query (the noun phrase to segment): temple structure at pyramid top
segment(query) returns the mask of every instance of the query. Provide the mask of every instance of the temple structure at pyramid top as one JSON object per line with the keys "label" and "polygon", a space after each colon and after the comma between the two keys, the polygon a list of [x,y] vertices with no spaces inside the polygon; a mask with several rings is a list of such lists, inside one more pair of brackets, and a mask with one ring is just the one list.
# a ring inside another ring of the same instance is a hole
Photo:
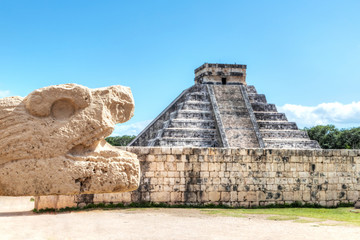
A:
{"label": "temple structure at pyramid top", "polygon": [[254,86],[246,85],[246,65],[232,64],[216,64],[206,63],[195,70],[195,85],[185,90],[128,145],[133,146],[185,146],[208,147],[263,148],[313,149],[320,148],[318,142],[310,140],[306,132],[298,129],[296,123],[288,121],[284,113],[278,113],[275,105],[267,103],[265,95],[258,94]]}
{"label": "temple structure at pyramid top", "polygon": [[208,84],[229,85],[237,85],[241,84],[246,85],[246,65],[232,64],[216,64],[206,63],[201,66],[195,70],[195,84]]}

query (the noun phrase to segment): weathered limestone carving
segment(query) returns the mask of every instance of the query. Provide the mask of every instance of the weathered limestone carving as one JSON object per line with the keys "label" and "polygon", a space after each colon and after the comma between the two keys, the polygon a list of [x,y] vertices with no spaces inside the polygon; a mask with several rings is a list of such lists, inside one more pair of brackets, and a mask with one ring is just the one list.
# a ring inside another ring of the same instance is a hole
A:
{"label": "weathered limestone carving", "polygon": [[14,196],[31,195],[55,195],[118,192],[135,190],[139,184],[140,169],[138,160],[135,154],[120,150],[106,143],[104,138],[110,135],[114,129],[115,124],[125,122],[133,116],[134,102],[130,88],[120,86],[92,89],[75,84],[65,84],[37,89],[26,97],[11,97],[0,99],[0,195]]}

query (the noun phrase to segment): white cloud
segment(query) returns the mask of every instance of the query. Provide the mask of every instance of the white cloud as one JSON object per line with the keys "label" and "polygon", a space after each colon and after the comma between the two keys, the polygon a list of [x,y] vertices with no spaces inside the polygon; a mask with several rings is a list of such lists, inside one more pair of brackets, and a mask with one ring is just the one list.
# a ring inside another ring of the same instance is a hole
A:
{"label": "white cloud", "polygon": [[10,96],[10,91],[9,90],[5,90],[4,92],[4,90],[0,90],[0,98],[2,98]]}
{"label": "white cloud", "polygon": [[125,124],[120,124],[115,126],[115,130],[114,131],[111,135],[112,136],[132,135],[137,135],[153,120],[144,120],[146,121],[137,122],[129,124],[123,123]]}
{"label": "white cloud", "polygon": [[285,113],[289,121],[293,121],[297,123],[300,128],[307,127],[311,127],[317,125],[323,125],[332,124],[340,128],[356,127],[360,126],[360,102],[353,102],[349,104],[344,104],[337,102],[332,103],[323,103],[313,107],[297,105],[287,104],[283,105],[285,106],[278,107],[278,111]]}

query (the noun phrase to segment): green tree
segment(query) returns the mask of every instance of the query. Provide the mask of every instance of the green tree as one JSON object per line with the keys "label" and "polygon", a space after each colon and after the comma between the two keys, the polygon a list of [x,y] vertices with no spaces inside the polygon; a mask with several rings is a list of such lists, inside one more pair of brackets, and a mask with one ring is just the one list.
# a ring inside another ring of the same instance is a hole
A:
{"label": "green tree", "polygon": [[318,141],[321,147],[325,149],[360,149],[360,127],[348,129],[338,129],[333,125],[327,125],[325,126],[320,125],[310,128],[305,128],[309,135],[310,139]]}
{"label": "green tree", "polygon": [[124,136],[108,137],[105,140],[110,144],[114,146],[126,146],[137,136],[122,135]]}
{"label": "green tree", "polygon": [[342,148],[349,149],[359,149],[360,147],[360,128],[354,128],[350,129],[346,129],[341,131],[339,135],[338,141],[340,146],[342,146]]}
{"label": "green tree", "polygon": [[336,149],[337,147],[337,140],[339,132],[338,129],[336,129],[334,125],[327,125],[325,126],[319,125],[314,127],[305,129],[308,133],[310,139],[318,141],[321,147],[325,149]]}

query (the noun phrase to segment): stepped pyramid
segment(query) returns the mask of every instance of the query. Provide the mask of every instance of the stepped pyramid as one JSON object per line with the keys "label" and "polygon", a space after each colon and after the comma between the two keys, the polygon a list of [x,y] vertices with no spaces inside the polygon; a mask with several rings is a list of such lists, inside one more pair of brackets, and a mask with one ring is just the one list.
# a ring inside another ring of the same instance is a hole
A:
{"label": "stepped pyramid", "polygon": [[261,148],[272,148],[307,149],[320,148],[317,141],[310,140],[306,132],[298,129],[296,123],[288,121],[284,113],[278,113],[275,104],[268,104],[265,95],[257,93],[255,87],[246,84],[246,65],[230,64],[214,64],[206,63],[195,70],[195,85],[185,90],[128,145],[131,146],[181,146],[214,147]]}

